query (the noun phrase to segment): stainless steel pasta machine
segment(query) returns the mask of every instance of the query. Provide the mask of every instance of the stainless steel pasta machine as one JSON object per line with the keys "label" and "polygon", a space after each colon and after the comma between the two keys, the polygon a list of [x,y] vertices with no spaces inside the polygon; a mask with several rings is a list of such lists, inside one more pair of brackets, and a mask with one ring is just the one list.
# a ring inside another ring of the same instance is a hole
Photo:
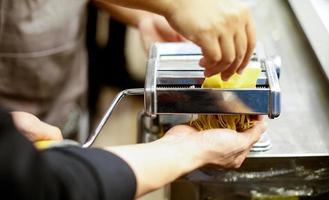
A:
{"label": "stainless steel pasta machine", "polygon": [[145,99],[145,113],[151,116],[159,114],[223,114],[254,114],[267,115],[271,118],[277,118],[280,114],[280,89],[278,77],[280,67],[271,60],[266,59],[264,51],[259,43],[248,65],[249,66],[259,66],[262,70],[261,74],[258,79],[256,88],[230,89],[200,88],[205,78],[203,68],[199,66],[198,62],[202,56],[200,48],[191,43],[158,43],[153,46],[150,53],[146,75],[144,99]]}
{"label": "stainless steel pasta machine", "polygon": [[114,109],[121,99],[127,95],[144,95],[144,111],[146,115],[155,119],[158,115],[169,114],[244,114],[267,115],[272,119],[280,116],[280,100],[281,96],[279,83],[280,63],[265,57],[265,53],[260,44],[258,44],[250,61],[248,66],[252,65],[260,67],[263,70],[258,78],[256,88],[230,89],[200,88],[205,78],[203,68],[198,65],[199,61],[202,56],[200,48],[191,43],[157,43],[151,48],[148,60],[146,73],[145,88],[129,89],[123,91],[117,95],[110,106],[93,134],[83,146],[87,147],[91,145],[99,133]]}

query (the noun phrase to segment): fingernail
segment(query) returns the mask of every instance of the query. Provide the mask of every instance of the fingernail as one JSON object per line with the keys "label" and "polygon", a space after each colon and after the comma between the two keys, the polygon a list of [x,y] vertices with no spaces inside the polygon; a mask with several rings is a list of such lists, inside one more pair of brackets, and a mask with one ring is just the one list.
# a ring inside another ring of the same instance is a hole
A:
{"label": "fingernail", "polygon": [[222,74],[221,79],[224,81],[226,81],[230,78],[227,76],[223,76]]}
{"label": "fingernail", "polygon": [[232,75],[228,73],[221,73],[222,80],[226,81],[229,80]]}
{"label": "fingernail", "polygon": [[240,75],[242,75],[242,74],[244,70],[242,69],[241,69],[236,72]]}

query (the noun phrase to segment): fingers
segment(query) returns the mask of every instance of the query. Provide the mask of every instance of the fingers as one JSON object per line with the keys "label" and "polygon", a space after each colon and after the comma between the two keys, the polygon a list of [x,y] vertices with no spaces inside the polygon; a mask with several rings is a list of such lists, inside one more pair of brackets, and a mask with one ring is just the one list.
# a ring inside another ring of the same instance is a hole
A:
{"label": "fingers", "polygon": [[235,51],[236,53],[234,62],[229,66],[229,68],[221,73],[221,76],[224,81],[229,79],[233,74],[237,72],[237,70],[240,66],[243,61],[246,54],[247,48],[247,37],[244,31],[240,31],[235,37],[234,39],[235,45]]}
{"label": "fingers", "polygon": [[[227,77],[223,77],[223,73],[229,69],[231,65],[234,61],[236,57],[236,51],[233,37],[222,37],[220,40],[220,41],[223,57],[220,63],[219,64],[218,68],[221,68],[220,72],[221,72],[222,79]],[[226,80],[225,78],[224,80]]]}
{"label": "fingers", "polygon": [[246,137],[247,139],[247,143],[249,143],[249,146],[253,145],[254,143],[258,141],[262,133],[264,133],[266,129],[266,125],[264,121],[257,121],[259,122],[255,122],[254,126],[251,128],[244,131],[240,136]]}
{"label": "fingers", "polygon": [[199,151],[203,152],[201,157],[204,158],[204,163],[209,164],[215,164],[221,167],[226,168],[239,168],[249,153],[251,148],[254,143],[258,141],[261,135],[266,129],[266,127],[263,121],[254,123],[256,124],[253,127],[241,133],[228,129],[213,129],[200,132],[197,133],[198,137],[197,142],[198,146],[200,146]]}
{"label": "fingers", "polygon": [[225,166],[228,168],[236,168],[234,169],[240,168],[243,163],[247,157],[250,152],[250,151],[252,147],[252,143],[250,146],[246,147],[243,148],[243,151],[242,151],[238,153],[237,153],[232,157],[231,158],[230,162]]}
{"label": "fingers", "polygon": [[208,70],[213,66],[220,61],[222,57],[221,50],[216,37],[206,36],[205,36],[200,40],[198,41],[198,45],[201,47],[202,53],[204,57],[199,61],[200,66],[205,67],[205,75],[208,76],[207,73],[210,73],[206,71]]}
{"label": "fingers", "polygon": [[241,74],[249,62],[251,56],[252,56],[254,49],[256,45],[256,38],[254,25],[252,21],[250,21],[248,25],[246,27],[246,34],[248,43],[247,46],[247,50],[245,55],[243,61],[239,67],[237,71],[237,73]]}
{"label": "fingers", "polygon": [[[219,160],[219,162],[213,164],[217,164],[224,168],[230,169],[234,168],[235,169],[240,168],[243,162],[244,162],[248,155],[250,151],[251,147],[246,149],[245,150],[238,153],[236,153],[227,157],[223,159]],[[222,162],[224,163],[221,163]]]}
{"label": "fingers", "polygon": [[34,142],[34,141],[45,140],[63,140],[61,132],[57,127],[53,126],[41,121],[35,116],[31,114],[24,112],[11,112],[16,127],[20,132],[30,140]]}
{"label": "fingers", "polygon": [[42,121],[41,120],[38,127],[38,130],[34,130],[37,132],[35,133],[39,133],[39,138],[36,140],[62,140],[63,138],[61,132],[59,128],[48,124]]}
{"label": "fingers", "polygon": [[242,164],[247,157],[249,153],[251,148],[248,148],[247,150],[237,156],[232,163],[232,168],[240,168]]}
{"label": "fingers", "polygon": [[231,35],[226,35],[222,36],[219,40],[219,45],[212,39],[203,39],[200,44],[204,57],[201,59],[199,64],[205,68],[205,76],[209,77],[210,76],[220,73],[223,80],[226,81],[236,72],[241,73],[248,63],[251,56],[253,52],[255,45],[255,38],[251,28],[248,28],[249,33],[246,33],[245,30],[238,32],[234,37]]}
{"label": "fingers", "polygon": [[[234,168],[235,169],[240,168],[242,164],[245,160],[250,152],[252,146],[249,147],[244,149],[244,150],[237,153],[231,155],[225,158],[220,160],[221,161],[213,164],[217,164],[224,168],[230,169]],[[221,163],[222,162],[224,163]]]}
{"label": "fingers", "polygon": [[[239,12],[228,15],[225,19],[225,23],[215,27],[220,27],[220,29],[209,33],[201,34],[200,38],[208,37],[203,43],[196,43],[201,47],[204,57],[204,58],[200,60],[200,65],[205,67],[205,76],[211,76],[216,74],[221,73],[221,76],[224,81],[228,80],[233,74],[238,73],[242,73],[243,69],[246,67],[253,52],[256,42],[254,25],[251,19],[251,16],[249,10],[243,7]],[[214,38],[209,39],[208,34],[214,35],[217,39],[218,46]],[[221,52],[216,54],[216,51]],[[222,56],[218,56],[219,53]]]}
{"label": "fingers", "polygon": [[228,69],[235,59],[235,47],[233,38],[229,36],[224,36],[222,37],[221,37],[219,43],[220,41],[221,53],[222,53],[221,60],[215,64],[214,64],[210,67],[206,68],[205,72],[205,76],[209,76],[220,73]]}
{"label": "fingers", "polygon": [[182,9],[174,9],[166,18],[175,30],[199,46],[200,46],[204,57],[200,60],[199,64],[205,68],[205,76],[211,76],[222,72],[222,78],[226,80],[237,71],[241,72],[249,61],[255,42],[254,30],[251,21],[250,9],[240,2],[231,1],[227,1],[220,3],[217,1],[202,1],[194,0],[192,1],[183,1],[175,8],[184,8]]}

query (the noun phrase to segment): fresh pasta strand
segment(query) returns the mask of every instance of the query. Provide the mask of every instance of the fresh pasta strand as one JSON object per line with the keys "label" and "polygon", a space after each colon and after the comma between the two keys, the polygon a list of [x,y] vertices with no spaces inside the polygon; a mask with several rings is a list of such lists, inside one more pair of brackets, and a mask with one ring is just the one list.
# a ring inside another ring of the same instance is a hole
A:
{"label": "fresh pasta strand", "polygon": [[199,115],[199,116],[196,120],[190,121],[190,125],[200,131],[217,128],[225,128],[234,130],[239,131],[243,131],[252,127],[254,123],[254,122],[250,115],[242,115],[236,114],[238,115]]}

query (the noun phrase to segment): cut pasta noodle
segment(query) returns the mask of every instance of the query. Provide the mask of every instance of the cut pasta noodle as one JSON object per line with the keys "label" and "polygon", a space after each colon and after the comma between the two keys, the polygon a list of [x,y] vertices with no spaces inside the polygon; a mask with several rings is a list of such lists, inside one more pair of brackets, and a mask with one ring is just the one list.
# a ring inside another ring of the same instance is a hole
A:
{"label": "cut pasta noodle", "polygon": [[209,129],[220,128],[225,128],[234,130],[241,131],[248,129],[252,127],[254,122],[250,115],[199,115],[198,119],[194,120],[190,122],[190,125],[200,131]]}
{"label": "cut pasta noodle", "polygon": [[[243,131],[252,127],[254,123],[253,116],[249,115],[241,114],[236,114],[232,115],[199,115],[197,119],[194,120],[190,119],[190,125],[200,131],[209,129],[220,128],[225,128],[234,130],[239,131]],[[226,88],[224,89],[233,88],[252,88],[256,86],[257,79],[261,71],[260,67],[247,67],[242,75],[235,74],[227,81],[223,81],[219,75],[215,75],[211,77],[206,78],[202,86],[204,88]]]}

